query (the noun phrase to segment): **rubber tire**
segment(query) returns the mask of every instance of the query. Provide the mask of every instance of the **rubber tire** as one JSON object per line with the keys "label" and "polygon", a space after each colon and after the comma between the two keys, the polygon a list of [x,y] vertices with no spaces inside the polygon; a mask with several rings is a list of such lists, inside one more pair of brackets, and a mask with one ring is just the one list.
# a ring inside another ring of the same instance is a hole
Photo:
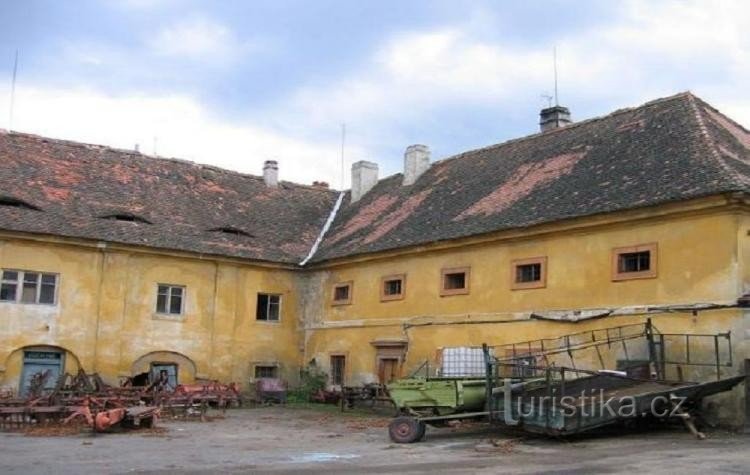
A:
{"label": "rubber tire", "polygon": [[419,441],[424,437],[426,430],[426,425],[414,418],[409,416],[400,416],[393,419],[389,425],[389,435],[392,441],[398,443],[413,443]]}

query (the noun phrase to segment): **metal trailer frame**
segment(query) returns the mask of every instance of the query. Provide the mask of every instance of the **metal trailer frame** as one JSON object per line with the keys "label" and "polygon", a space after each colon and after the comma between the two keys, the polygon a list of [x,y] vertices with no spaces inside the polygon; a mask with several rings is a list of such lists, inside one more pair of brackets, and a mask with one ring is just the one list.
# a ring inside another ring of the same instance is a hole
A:
{"label": "metal trailer frame", "polygon": [[[684,409],[695,410],[704,397],[731,389],[745,379],[745,375],[722,379],[722,368],[733,367],[731,333],[705,334],[674,334],[660,333],[648,318],[647,322],[574,333],[554,338],[540,339],[496,346],[482,345],[486,367],[486,395],[484,411],[436,415],[413,413],[401,414],[394,418],[389,427],[389,434],[394,441],[404,443],[416,442],[424,437],[427,425],[442,425],[453,420],[484,420],[493,425],[519,428],[532,432],[557,436],[573,434],[622,421],[624,417],[585,417],[580,411],[572,418],[551,410],[540,410],[523,419],[522,424],[508,424],[506,420],[517,420],[518,413],[506,414],[503,406],[506,397],[524,406],[524,398],[544,396],[559,403],[562,397],[569,396],[572,388],[605,391],[628,391],[635,401],[636,417],[643,416],[655,401],[666,400],[672,412],[671,416],[681,419],[694,434],[701,435],[694,426],[692,417]],[[648,378],[633,377],[606,368],[601,350],[622,347],[626,362],[631,361],[628,343],[640,339],[646,341],[650,373]],[[714,368],[717,381],[702,383],[683,381],[682,366]],[[587,349],[595,349],[602,370],[594,371],[576,367],[575,353]],[[713,361],[697,360],[690,346],[700,339],[713,339]],[[674,357],[666,350],[671,338],[684,338],[685,350],[683,357]],[[568,355],[571,366],[557,366],[549,363],[550,357],[562,354]],[[677,380],[665,379],[667,366],[675,366],[678,376]],[[677,398],[683,398],[688,404],[673,407]],[[529,358],[542,361],[543,365],[529,364]],[[721,359],[722,344],[728,356]],[[430,363],[425,362],[415,373],[422,369]],[[503,353],[509,355],[504,357],[494,356]]]}

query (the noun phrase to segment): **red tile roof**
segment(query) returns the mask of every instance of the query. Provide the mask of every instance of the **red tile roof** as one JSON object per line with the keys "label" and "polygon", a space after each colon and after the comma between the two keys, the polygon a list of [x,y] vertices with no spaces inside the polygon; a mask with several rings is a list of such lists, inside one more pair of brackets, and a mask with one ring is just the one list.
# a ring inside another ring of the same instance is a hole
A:
{"label": "red tile roof", "polygon": [[750,184],[750,133],[689,92],[653,101],[636,108],[620,110],[605,116],[466,153],[434,163],[412,186],[402,186],[403,175],[399,174],[383,179],[359,201],[352,204],[347,198],[314,260],[319,261],[416,245],[578,217],[653,205],[732,191],[747,191]]}
{"label": "red tile roof", "polygon": [[[351,204],[348,195],[312,262],[422,244],[596,214],[635,208],[735,191],[747,192],[750,185],[750,132],[688,92],[550,131],[468,152],[434,163],[413,185],[403,186],[401,173],[382,180],[358,202]],[[51,139],[25,134],[0,132],[0,229],[30,233],[63,236],[290,264],[298,263],[309,252],[337,199],[337,191],[282,182],[278,188],[267,188],[261,178],[179,160],[155,158],[128,151]]]}
{"label": "red tile roof", "polygon": [[[0,206],[0,227],[7,230],[80,238],[174,250],[296,264],[308,253],[329,213],[338,194],[334,191],[282,182],[275,188],[266,187],[262,178],[180,160],[156,158],[129,151],[2,131],[0,135],[0,203],[4,197],[20,201],[39,209],[34,210],[24,206]],[[111,219],[118,215],[135,221]]]}

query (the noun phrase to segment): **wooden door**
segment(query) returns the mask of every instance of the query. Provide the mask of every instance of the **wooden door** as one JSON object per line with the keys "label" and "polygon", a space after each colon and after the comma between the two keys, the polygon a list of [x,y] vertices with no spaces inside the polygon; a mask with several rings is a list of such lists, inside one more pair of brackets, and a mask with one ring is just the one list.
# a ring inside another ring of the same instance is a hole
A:
{"label": "wooden door", "polygon": [[379,378],[381,384],[387,384],[396,379],[400,378],[399,369],[399,359],[395,358],[380,358],[378,362],[379,362],[379,366],[378,370]]}

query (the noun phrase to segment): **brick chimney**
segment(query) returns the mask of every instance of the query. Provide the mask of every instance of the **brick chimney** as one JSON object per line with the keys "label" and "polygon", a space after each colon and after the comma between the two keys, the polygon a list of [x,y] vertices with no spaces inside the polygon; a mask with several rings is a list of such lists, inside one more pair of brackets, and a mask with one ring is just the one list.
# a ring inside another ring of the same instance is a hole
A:
{"label": "brick chimney", "polygon": [[267,187],[278,187],[278,166],[277,161],[273,160],[268,160],[264,162],[263,173],[263,178],[265,183]]}
{"label": "brick chimney", "polygon": [[430,166],[430,151],[428,146],[419,144],[415,144],[407,147],[404,156],[404,174],[403,185],[406,186],[410,185],[416,182],[420,175],[424,173]]}
{"label": "brick chimney", "polygon": [[356,202],[370,190],[374,187],[378,180],[378,165],[375,163],[367,161],[359,161],[354,163],[353,163],[351,172],[352,174],[351,187],[351,202]]}
{"label": "brick chimney", "polygon": [[571,123],[571,116],[569,108],[558,105],[542,109],[540,113],[540,128],[541,132],[562,127]]}

